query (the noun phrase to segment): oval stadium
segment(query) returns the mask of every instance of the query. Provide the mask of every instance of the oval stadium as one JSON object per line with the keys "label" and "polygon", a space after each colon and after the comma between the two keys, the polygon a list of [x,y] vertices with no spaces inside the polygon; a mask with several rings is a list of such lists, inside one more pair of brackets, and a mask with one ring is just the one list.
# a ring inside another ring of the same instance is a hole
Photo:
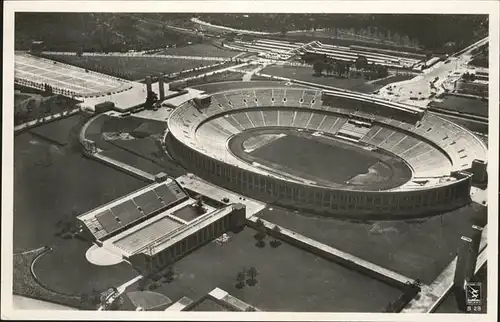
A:
{"label": "oval stadium", "polygon": [[415,107],[379,100],[370,96],[346,91],[324,91],[297,86],[273,85],[268,82],[255,81],[204,85],[210,93],[186,102],[173,111],[168,121],[169,132],[166,144],[169,153],[190,171],[209,181],[224,187],[267,202],[312,211],[329,216],[374,219],[392,219],[425,216],[458,208],[470,202],[471,170],[485,164],[487,150],[484,144],[465,128]]}
{"label": "oval stadium", "polygon": [[[492,313],[489,275],[497,268],[488,264],[488,244],[497,231],[490,229],[489,175],[495,175],[496,159],[487,156],[496,149],[496,127],[490,128],[489,81],[498,75],[489,72],[489,15],[421,14],[367,14],[203,13],[134,12],[78,13],[16,12],[14,52],[14,75],[11,93],[14,126],[12,295],[56,303],[64,308],[91,311],[225,312],[448,313]],[[465,300],[474,292],[482,298],[470,305]]]}

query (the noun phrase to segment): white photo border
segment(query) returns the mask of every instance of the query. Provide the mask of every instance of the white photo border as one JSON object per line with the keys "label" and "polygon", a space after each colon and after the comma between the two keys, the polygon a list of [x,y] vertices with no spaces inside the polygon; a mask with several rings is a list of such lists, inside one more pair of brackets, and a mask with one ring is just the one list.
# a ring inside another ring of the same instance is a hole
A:
{"label": "white photo border", "polygon": [[[2,222],[1,315],[2,319],[81,320],[85,319],[114,320],[209,320],[226,321],[231,320],[250,321],[259,320],[280,321],[284,320],[331,321],[438,321],[452,319],[456,322],[463,321],[496,321],[498,292],[497,288],[498,264],[498,184],[499,78],[499,21],[500,1],[420,1],[8,1],[4,3],[3,70],[2,183]],[[12,285],[13,185],[13,114],[14,70],[14,14],[19,11],[42,12],[241,12],[269,12],[347,13],[368,13],[372,14],[391,13],[417,13],[428,14],[435,13],[458,14],[489,14],[489,133],[488,178],[488,301],[487,314],[399,314],[377,313],[308,313],[286,312],[275,313],[267,312],[238,313],[154,312],[41,311],[37,310],[13,310],[12,305]]]}

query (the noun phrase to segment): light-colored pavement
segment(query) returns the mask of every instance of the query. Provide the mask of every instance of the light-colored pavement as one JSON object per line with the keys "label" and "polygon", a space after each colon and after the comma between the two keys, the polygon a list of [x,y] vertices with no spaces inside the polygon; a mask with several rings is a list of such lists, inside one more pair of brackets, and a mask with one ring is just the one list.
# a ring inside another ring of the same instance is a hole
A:
{"label": "light-colored pavement", "polygon": [[242,80],[245,81],[250,81],[253,75],[260,72],[263,69],[267,67],[273,63],[271,62],[266,62],[261,65],[259,65],[255,68],[252,70],[248,71],[247,70],[243,76]]}
{"label": "light-colored pavement", "polygon": [[123,262],[123,257],[120,256],[114,253],[109,251],[103,247],[100,247],[96,245],[92,245],[87,251],[85,255],[87,260],[91,263],[98,266],[112,266]]}
{"label": "light-colored pavement", "polygon": [[[455,81],[459,79],[460,75],[467,70],[472,69],[466,65],[472,59],[471,51],[476,48],[488,42],[488,37],[481,40],[461,51],[461,54],[454,56],[448,58],[447,62],[439,62],[425,71],[420,75],[410,80],[389,84],[380,89],[377,95],[391,101],[395,101],[405,103],[425,108],[432,99],[430,96],[433,92],[436,96],[445,91],[445,88],[449,90],[453,89]],[[422,98],[417,100],[411,98]]]}

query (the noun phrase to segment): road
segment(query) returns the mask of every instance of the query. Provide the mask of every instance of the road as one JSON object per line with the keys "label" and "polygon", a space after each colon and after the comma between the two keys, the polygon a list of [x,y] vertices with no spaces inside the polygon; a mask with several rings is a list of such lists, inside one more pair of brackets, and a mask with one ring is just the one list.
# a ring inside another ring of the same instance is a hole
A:
{"label": "road", "polygon": [[[459,54],[449,57],[449,62],[440,62],[426,70],[420,75],[410,80],[389,84],[379,90],[378,96],[393,101],[415,105],[422,107],[426,107],[428,103],[432,100],[431,93],[438,95],[443,92],[445,88],[452,89],[455,81],[459,79],[459,75],[468,70],[473,69],[466,65],[472,58],[471,51],[487,43],[489,38],[484,38],[459,52]],[[432,89],[430,83],[436,80]],[[410,98],[423,98],[419,100],[413,100]]]}
{"label": "road", "polygon": [[[136,52],[124,53],[120,52],[100,53],[102,52],[96,53],[84,52],[81,56],[106,57],[130,57],[153,58],[178,59],[191,60],[217,61],[226,61],[230,60],[230,57],[219,57],[197,56],[171,55],[161,54],[147,54],[143,52]],[[44,52],[44,54],[51,55],[60,55],[75,56],[77,52]]]}

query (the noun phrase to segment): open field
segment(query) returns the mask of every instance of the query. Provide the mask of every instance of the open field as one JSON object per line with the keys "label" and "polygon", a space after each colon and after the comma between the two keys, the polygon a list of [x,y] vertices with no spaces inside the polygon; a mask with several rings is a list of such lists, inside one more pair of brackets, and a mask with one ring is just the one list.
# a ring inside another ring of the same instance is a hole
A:
{"label": "open field", "polygon": [[379,84],[370,84],[365,80],[361,78],[349,79],[343,78],[339,78],[332,76],[314,76],[314,70],[310,67],[275,66],[271,66],[262,70],[261,73],[280,77],[284,77],[304,81],[350,90],[365,93],[370,93],[384,86]]}
{"label": "open field", "polygon": [[188,56],[195,56],[218,57],[234,57],[241,52],[224,49],[219,48],[209,44],[194,44],[190,45],[181,47],[171,48],[166,49],[158,53],[159,54],[171,55]]}
{"label": "open field", "polygon": [[[202,69],[187,71],[180,73],[172,77],[169,77],[169,82],[180,81],[187,78],[194,77],[200,75],[205,74],[203,78],[193,78],[186,81],[188,86],[200,83],[206,83],[226,80],[233,79],[237,79],[241,80],[243,74],[238,72],[234,72],[230,70],[213,74],[207,76],[206,74],[222,69],[232,66],[236,65],[236,62],[227,62],[211,67],[207,67]],[[239,74],[239,78],[237,77]]]}
{"label": "open field", "polygon": [[93,290],[102,291],[114,286],[116,287],[124,283],[138,275],[134,268],[125,262],[111,266],[99,266],[89,263],[85,256],[87,249],[91,247],[91,243],[74,238],[66,240],[62,243],[53,247],[53,250],[40,257],[34,264],[34,271],[43,286],[54,291],[64,294],[75,295],[84,293],[89,295]]}
{"label": "open field", "polygon": [[[287,135],[276,140],[251,152],[251,155],[259,159],[282,165],[293,170],[316,177],[320,177],[336,183],[341,184],[353,177],[361,173],[367,173],[370,166],[377,162],[377,159],[366,153],[361,154],[357,151],[343,148],[341,144],[327,144],[318,140],[292,135]],[[335,172],[330,170],[335,168]]]}
{"label": "open field", "polygon": [[[219,82],[238,81],[242,81],[243,76],[244,74],[240,72],[236,72],[231,70],[226,70],[226,71],[206,76],[199,78],[190,79],[186,81],[186,87],[190,87],[197,88],[201,85],[201,86]],[[181,79],[190,76],[188,72],[179,76],[178,79]],[[199,74],[207,72],[207,70],[197,74]],[[185,81],[180,80],[183,82]]]}
{"label": "open field", "polygon": [[433,281],[437,276],[456,255],[456,251],[460,243],[460,237],[474,224],[482,226],[486,223],[487,215],[484,207],[476,204],[471,205],[440,216],[408,221],[380,221],[363,223],[339,220],[299,213],[274,207],[266,209],[256,215],[266,220],[292,230],[323,243],[349,253],[378,265],[395,271],[406,276],[419,279],[427,283]]}
{"label": "open field", "polygon": [[[89,309],[93,308],[86,303],[82,302],[80,296],[70,296],[57,293],[42,287],[33,275],[31,269],[31,265],[35,259],[47,252],[46,248],[43,247],[23,253],[13,254],[13,275],[12,290],[14,295],[13,302],[14,307],[23,305],[27,305],[29,309],[58,309],[73,310],[77,308]],[[40,301],[34,299],[44,299]]]}
{"label": "open field", "polygon": [[214,64],[214,61],[203,60],[181,59],[142,57],[97,56],[85,56],[79,57],[75,55],[51,55],[50,58],[55,60],[60,61],[83,68],[103,73],[112,75],[130,80],[138,80],[143,79],[147,76],[154,76],[161,74],[177,72],[207,65]]}
{"label": "open field", "polygon": [[483,101],[480,99],[461,97],[449,95],[444,98],[442,102],[435,101],[431,103],[433,107],[435,107],[456,112],[482,116],[484,117],[488,117],[488,101]]}
{"label": "open field", "polygon": [[[162,135],[166,127],[166,123],[158,121],[134,117],[130,117],[122,118],[103,115],[91,124],[87,130],[86,137],[95,141],[97,147],[104,150],[103,155],[132,166],[154,175],[160,172],[164,172],[173,177],[181,176],[186,171],[176,163],[165,153],[158,140],[162,139]],[[106,140],[102,134],[115,134],[122,133],[132,136],[127,139],[120,139]]]}
{"label": "open field", "polygon": [[68,134],[73,130],[76,122],[85,117],[80,115],[77,115],[69,117],[53,122],[49,122],[41,126],[35,127],[29,130],[30,133],[40,137],[48,141],[53,142],[59,145],[63,146],[71,143],[71,138]]}
{"label": "open field", "polygon": [[[314,182],[318,185],[330,187],[348,186],[349,189],[370,189],[375,190],[389,189],[403,184],[411,178],[411,172],[401,159],[389,154],[376,151],[369,151],[361,147],[342,140],[324,136],[315,136],[308,132],[298,132],[293,130],[279,129],[260,129],[248,132],[232,137],[228,144],[230,151],[249,164],[254,162],[277,171]],[[283,135],[272,142],[266,142],[259,146],[249,153],[245,151],[245,144],[259,135]]]}
{"label": "open field", "polygon": [[387,85],[391,83],[403,81],[411,79],[415,77],[415,75],[395,75],[382,79],[378,80],[372,83],[378,85],[383,86]]}
{"label": "open field", "polygon": [[142,157],[117,148],[118,149],[111,149],[101,152],[101,156],[102,155],[121,162],[153,175],[155,175],[163,171],[162,167]]}
{"label": "open field", "polygon": [[[163,283],[153,290],[167,296],[174,302],[185,296],[196,301],[215,288],[219,287],[245,302],[265,311],[325,311],[382,312],[389,301],[393,300],[400,294],[399,290],[285,243],[276,248],[270,247],[268,238],[265,247],[259,249],[253,236],[257,231],[247,227],[237,235],[229,233],[230,238],[228,242],[220,246],[212,242],[196,250],[173,265],[174,279],[171,283]],[[242,288],[237,287],[236,273],[254,266],[258,273],[256,278],[257,284],[253,286],[246,285]],[[127,291],[137,290],[138,284],[134,284]],[[296,266],[300,262],[300,269]]]}
{"label": "open field", "polygon": [[[88,116],[79,115],[67,119],[43,125],[36,129],[51,137],[55,136],[57,141],[66,142],[64,146],[46,140],[27,132],[17,135],[14,142],[14,251],[18,252],[35,248],[45,245],[51,245],[60,239],[54,234],[59,231],[56,222],[70,220],[78,215],[141,187],[147,183],[83,156],[78,138],[78,133]],[[52,131],[46,131],[43,127],[49,127]],[[68,139],[64,139],[65,131]]]}

